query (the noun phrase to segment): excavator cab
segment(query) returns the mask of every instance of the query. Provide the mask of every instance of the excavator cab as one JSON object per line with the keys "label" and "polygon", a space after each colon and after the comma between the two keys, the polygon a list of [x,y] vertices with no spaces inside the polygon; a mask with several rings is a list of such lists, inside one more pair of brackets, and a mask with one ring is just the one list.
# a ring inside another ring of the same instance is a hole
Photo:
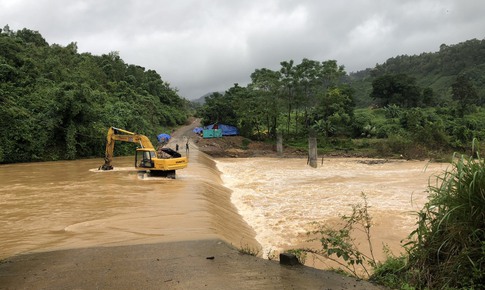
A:
{"label": "excavator cab", "polygon": [[157,157],[155,152],[156,151],[145,148],[139,148],[136,150],[135,161],[135,167],[138,168],[154,168],[154,161],[151,159]]}

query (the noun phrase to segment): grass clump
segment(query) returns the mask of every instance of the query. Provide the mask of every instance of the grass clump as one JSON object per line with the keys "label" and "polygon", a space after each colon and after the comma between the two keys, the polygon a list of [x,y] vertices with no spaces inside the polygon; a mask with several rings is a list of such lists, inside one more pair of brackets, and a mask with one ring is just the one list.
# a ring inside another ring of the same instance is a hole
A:
{"label": "grass clump", "polygon": [[409,256],[409,265],[406,273],[413,285],[420,289],[426,288],[433,289],[485,289],[485,163],[478,152],[473,152],[475,157],[454,156],[451,170],[446,171],[437,181],[437,186],[429,186],[431,194],[428,202],[418,214],[419,218],[416,229],[411,234],[412,240],[406,244]]}
{"label": "grass clump", "polygon": [[[417,227],[410,235],[408,241],[404,246],[405,254],[396,257],[384,249],[387,257],[384,262],[379,262],[374,258],[370,235],[371,221],[365,196],[363,193],[364,203],[354,205],[351,216],[343,216],[344,226],[339,229],[322,227],[310,233],[321,243],[322,249],[303,249],[303,251],[327,258],[337,263],[346,271],[359,278],[367,278],[376,283],[395,289],[485,289],[485,161],[480,155],[474,142],[471,156],[453,155],[451,167],[436,179],[436,184],[429,186],[429,200],[418,213]],[[364,231],[368,244],[368,254],[363,253],[350,235],[355,230]],[[359,273],[359,269],[363,269],[364,273]]]}
{"label": "grass clump", "polygon": [[241,254],[254,256],[256,257],[260,255],[261,249],[252,247],[250,245],[246,244],[247,245],[242,245],[238,248],[238,252]]}

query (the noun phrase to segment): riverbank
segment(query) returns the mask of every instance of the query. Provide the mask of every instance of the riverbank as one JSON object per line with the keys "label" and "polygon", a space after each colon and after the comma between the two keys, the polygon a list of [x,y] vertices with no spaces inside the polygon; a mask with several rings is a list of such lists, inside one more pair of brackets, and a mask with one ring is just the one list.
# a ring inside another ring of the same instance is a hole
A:
{"label": "riverbank", "polygon": [[[197,135],[193,137],[194,141],[193,142],[197,145],[199,150],[213,157],[218,158],[224,157],[237,158],[260,157],[274,157],[278,156],[276,150],[276,145],[265,142],[250,140],[241,136],[226,136],[222,138],[217,138],[205,139]],[[286,148],[280,157],[293,157],[300,158],[298,157],[306,158],[307,152],[304,150],[292,148]]]}

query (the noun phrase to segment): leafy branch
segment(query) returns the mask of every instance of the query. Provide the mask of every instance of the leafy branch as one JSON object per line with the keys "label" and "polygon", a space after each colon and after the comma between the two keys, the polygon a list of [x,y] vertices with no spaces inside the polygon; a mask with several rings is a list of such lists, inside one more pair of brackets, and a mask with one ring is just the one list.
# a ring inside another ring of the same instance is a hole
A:
{"label": "leafy branch", "polygon": [[[366,195],[362,192],[363,203],[360,203],[352,205],[352,212],[350,216],[341,216],[342,221],[344,221],[343,227],[338,229],[334,229],[318,223],[313,223],[318,229],[306,233],[310,236],[316,236],[308,242],[319,241],[323,247],[320,249],[315,249],[305,248],[299,250],[309,253],[331,260],[339,265],[356,277],[363,278],[359,273],[359,268],[362,268],[368,278],[371,274],[371,269],[376,267],[377,263],[374,254],[371,238],[371,233],[372,219],[368,211],[369,207]],[[369,254],[366,254],[360,250],[358,245],[352,235],[353,231],[359,231],[364,233],[366,238]]]}

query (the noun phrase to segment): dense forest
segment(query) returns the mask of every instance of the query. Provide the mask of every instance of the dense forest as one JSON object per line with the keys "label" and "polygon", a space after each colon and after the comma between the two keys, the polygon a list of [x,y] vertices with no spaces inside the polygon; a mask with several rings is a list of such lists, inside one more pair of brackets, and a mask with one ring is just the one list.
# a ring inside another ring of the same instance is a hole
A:
{"label": "dense forest", "polygon": [[378,156],[402,156],[406,158],[439,158],[452,151],[468,149],[473,139],[483,140],[485,136],[485,112],[483,107],[485,99],[485,40],[474,40],[454,45],[442,45],[439,52],[392,58],[374,68],[350,74],[335,60],[320,61],[304,59],[298,64],[291,60],[281,62],[279,71],[265,68],[256,69],[251,75],[251,81],[245,88],[236,84],[223,93],[214,93],[205,98],[205,104],[199,107],[198,114],[205,124],[217,122],[238,126],[243,136],[273,141],[278,132],[284,135],[287,145],[306,146],[306,138],[310,135],[317,136],[321,152],[340,150],[350,153]]}
{"label": "dense forest", "polygon": [[[181,98],[173,88],[155,71],[146,69],[140,66],[125,63],[116,51],[98,56],[87,53],[78,53],[76,43],[71,43],[65,47],[55,44],[49,45],[39,32],[26,29],[12,31],[6,25],[0,32],[0,163],[72,159],[103,155],[107,130],[111,126],[122,128],[149,136],[153,138],[162,131],[184,123],[188,116],[189,101]],[[121,145],[118,154],[128,149]]]}
{"label": "dense forest", "polygon": [[356,103],[359,107],[372,105],[373,101],[370,97],[370,93],[372,89],[372,81],[377,78],[387,75],[395,75],[404,74],[415,79],[418,86],[432,90],[434,97],[432,105],[448,104],[452,102],[452,93],[450,84],[454,82],[458,76],[467,78],[475,88],[478,94],[481,98],[481,103],[485,102],[485,40],[472,39],[464,42],[453,45],[442,44],[437,52],[423,53],[419,55],[403,55],[391,58],[382,64],[377,64],[375,68],[369,69],[349,74],[349,80],[356,89]]}

